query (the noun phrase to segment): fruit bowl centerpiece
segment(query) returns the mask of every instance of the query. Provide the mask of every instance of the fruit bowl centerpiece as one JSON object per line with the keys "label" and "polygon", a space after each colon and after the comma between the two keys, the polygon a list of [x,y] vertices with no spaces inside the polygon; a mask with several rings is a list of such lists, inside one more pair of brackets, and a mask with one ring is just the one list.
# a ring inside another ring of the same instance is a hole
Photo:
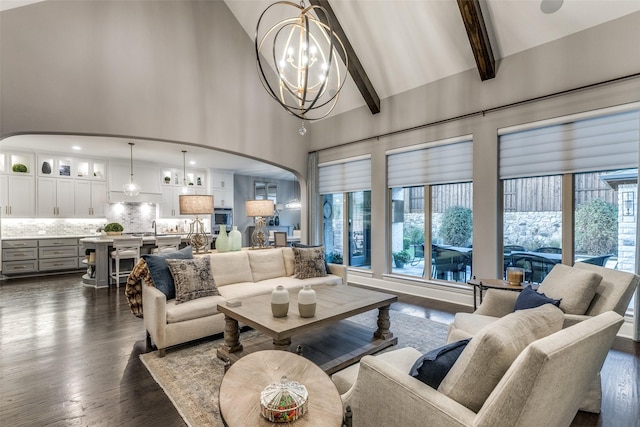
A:
{"label": "fruit bowl centerpiece", "polygon": [[283,376],[279,383],[269,384],[261,393],[261,413],[263,417],[272,422],[279,423],[286,423],[294,421],[303,416],[308,411],[308,393],[305,386],[295,381],[289,381],[286,376]]}

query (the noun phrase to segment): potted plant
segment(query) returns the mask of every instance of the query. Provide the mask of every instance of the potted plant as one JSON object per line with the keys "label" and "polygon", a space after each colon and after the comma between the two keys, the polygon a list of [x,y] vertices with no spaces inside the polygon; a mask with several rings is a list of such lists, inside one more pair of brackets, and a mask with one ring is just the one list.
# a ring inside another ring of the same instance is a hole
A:
{"label": "potted plant", "polygon": [[164,183],[166,184],[170,184],[171,180],[171,177],[169,176],[165,176],[164,179]]}
{"label": "potted plant", "polygon": [[121,234],[123,230],[124,229],[122,225],[114,222],[115,223],[110,223],[105,226],[104,229],[107,235],[121,235]]}
{"label": "potted plant", "polygon": [[17,164],[13,164],[12,169],[13,172],[23,173],[27,173],[28,171],[28,169],[26,165],[19,163],[15,163]]}
{"label": "potted plant", "polygon": [[408,250],[404,250],[397,252],[393,253],[393,257],[395,265],[398,268],[403,268],[406,263],[410,262],[412,257]]}

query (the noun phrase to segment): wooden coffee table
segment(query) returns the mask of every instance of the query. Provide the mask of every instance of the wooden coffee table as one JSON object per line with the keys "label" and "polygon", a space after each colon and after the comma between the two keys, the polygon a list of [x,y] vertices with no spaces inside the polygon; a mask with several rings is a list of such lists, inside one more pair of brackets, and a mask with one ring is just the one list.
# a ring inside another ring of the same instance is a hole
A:
{"label": "wooden coffee table", "polygon": [[247,355],[229,368],[222,380],[219,392],[219,407],[224,422],[228,427],[269,426],[275,425],[261,416],[260,393],[267,385],[279,382],[283,374],[290,380],[299,382],[307,388],[308,396],[308,412],[292,424],[298,427],[324,427],[341,426],[343,417],[342,401],[335,386],[327,374],[310,361],[293,353],[271,350],[266,350]]}
{"label": "wooden coffee table", "polygon": [[[317,303],[316,314],[313,318],[300,318],[297,307],[297,290],[290,292],[290,302],[288,316],[283,318],[274,318],[271,311],[271,294],[265,294],[244,299],[239,307],[230,307],[225,304],[218,304],[218,311],[225,314],[224,344],[217,351],[218,357],[233,363],[249,353],[265,349],[288,350],[301,349],[304,356],[317,364],[327,373],[333,373],[358,361],[362,356],[375,353],[398,342],[390,330],[389,305],[399,299],[394,295],[355,287],[340,285],[322,285],[315,287]],[[371,335],[371,331],[367,331],[367,337],[356,343],[356,337],[362,337],[362,327],[343,319],[378,308],[377,330]],[[239,322],[265,334],[240,343]],[[335,354],[335,350],[340,348],[340,341],[345,341],[345,354]]]}

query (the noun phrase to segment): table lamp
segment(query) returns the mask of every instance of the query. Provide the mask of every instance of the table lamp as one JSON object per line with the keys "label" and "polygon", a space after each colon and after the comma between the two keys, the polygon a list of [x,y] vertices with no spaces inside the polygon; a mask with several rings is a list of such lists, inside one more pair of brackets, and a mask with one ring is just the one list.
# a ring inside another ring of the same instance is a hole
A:
{"label": "table lamp", "polygon": [[191,223],[187,239],[192,248],[195,249],[196,254],[201,253],[207,253],[209,250],[209,238],[204,229],[204,224],[198,217],[198,215],[212,214],[214,209],[214,197],[211,195],[179,195],[179,210],[181,215],[195,215],[195,220]]}
{"label": "table lamp", "polygon": [[273,216],[274,212],[274,202],[271,200],[247,200],[245,203],[247,217],[255,217],[255,227],[251,237],[252,241],[252,248],[266,248],[266,224],[265,217]]}

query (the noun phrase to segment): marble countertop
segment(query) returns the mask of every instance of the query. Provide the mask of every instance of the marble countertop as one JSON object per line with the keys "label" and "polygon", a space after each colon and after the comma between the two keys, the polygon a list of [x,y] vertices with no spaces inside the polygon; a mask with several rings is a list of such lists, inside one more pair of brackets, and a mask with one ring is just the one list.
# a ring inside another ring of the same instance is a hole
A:
{"label": "marble countertop", "polygon": [[[137,237],[135,236],[112,236],[103,235],[97,236],[80,238],[80,243],[93,243],[97,244],[104,243],[113,243],[114,238],[123,237]],[[143,243],[155,243],[156,236],[151,235],[147,236],[137,236],[142,237]],[[179,234],[183,240],[187,238],[187,234]],[[158,236],[169,235],[167,234],[158,234]]]}

